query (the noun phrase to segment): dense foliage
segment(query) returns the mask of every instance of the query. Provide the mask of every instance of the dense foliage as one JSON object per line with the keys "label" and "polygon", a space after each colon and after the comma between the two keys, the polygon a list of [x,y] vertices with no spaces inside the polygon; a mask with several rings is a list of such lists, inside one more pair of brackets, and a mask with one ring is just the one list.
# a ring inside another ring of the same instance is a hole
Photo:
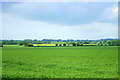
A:
{"label": "dense foliage", "polygon": [[53,43],[57,45],[57,44],[61,43],[59,46],[62,46],[61,44],[63,44],[63,46],[68,46],[66,45],[79,46],[120,46],[120,40],[115,39],[117,40],[102,40],[96,41],[98,40],[92,40],[94,41],[90,40],[82,41],[83,40],[79,41],[72,40],[70,41],[66,40],[58,41],[51,41],[47,40],[49,41],[37,40],[31,40],[27,39],[29,40],[5,40],[1,41],[0,45],[2,46],[3,45],[21,45],[30,46],[32,44],[49,44]]}

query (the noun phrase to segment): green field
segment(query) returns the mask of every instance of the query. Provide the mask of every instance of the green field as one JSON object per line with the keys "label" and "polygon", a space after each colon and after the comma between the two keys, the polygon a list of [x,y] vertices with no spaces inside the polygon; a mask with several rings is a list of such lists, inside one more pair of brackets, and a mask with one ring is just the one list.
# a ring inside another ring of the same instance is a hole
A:
{"label": "green field", "polygon": [[117,47],[109,46],[90,46],[84,47],[86,46],[76,47],[28,47],[10,46],[4,46],[2,50],[3,50],[2,55],[2,64],[3,62],[2,69],[2,77],[5,78],[47,78],[117,78],[118,76],[118,49]]}

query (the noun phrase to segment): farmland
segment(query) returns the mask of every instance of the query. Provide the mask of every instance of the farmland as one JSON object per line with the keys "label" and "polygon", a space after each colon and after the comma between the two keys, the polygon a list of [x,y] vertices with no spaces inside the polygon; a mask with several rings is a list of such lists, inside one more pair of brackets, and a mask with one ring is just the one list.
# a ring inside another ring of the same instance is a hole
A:
{"label": "farmland", "polygon": [[2,77],[5,78],[47,78],[117,78],[118,76],[118,59],[117,46],[84,46],[74,47],[76,46],[70,47],[36,47],[10,46],[4,46],[2,50],[3,50],[2,55]]}

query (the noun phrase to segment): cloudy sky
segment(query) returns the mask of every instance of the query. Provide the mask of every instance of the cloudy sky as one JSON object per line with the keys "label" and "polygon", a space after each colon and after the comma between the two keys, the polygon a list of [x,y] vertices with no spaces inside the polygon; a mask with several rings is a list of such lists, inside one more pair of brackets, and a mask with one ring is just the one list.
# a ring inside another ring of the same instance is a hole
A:
{"label": "cloudy sky", "polygon": [[118,36],[118,15],[118,3],[116,2],[2,2],[2,12],[0,12],[1,15],[2,13],[2,22],[3,26],[2,31],[2,38],[5,39],[92,39],[111,38],[117,38]]}

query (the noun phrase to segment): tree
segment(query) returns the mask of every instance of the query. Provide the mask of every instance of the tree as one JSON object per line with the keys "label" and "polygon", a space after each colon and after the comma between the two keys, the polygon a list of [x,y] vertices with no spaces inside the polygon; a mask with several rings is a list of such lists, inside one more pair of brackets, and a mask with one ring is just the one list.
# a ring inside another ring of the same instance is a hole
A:
{"label": "tree", "polygon": [[59,46],[62,46],[62,44],[59,44]]}
{"label": "tree", "polygon": [[58,46],[58,44],[55,45]]}
{"label": "tree", "polygon": [[42,44],[44,42],[38,41],[34,41],[31,43],[36,44]]}
{"label": "tree", "polygon": [[77,46],[78,45],[74,42],[69,43],[73,45],[73,46]]}
{"label": "tree", "polygon": [[27,46],[30,44],[27,42],[25,42],[24,45]]}
{"label": "tree", "polygon": [[25,43],[25,41],[20,41],[19,40],[18,45],[24,45]]}
{"label": "tree", "polygon": [[63,45],[64,46],[66,46],[65,42]]}
{"label": "tree", "polygon": [[86,44],[90,44],[90,42],[89,41],[85,41],[82,43]]}
{"label": "tree", "polygon": [[83,44],[81,43],[77,43],[77,46],[83,46]]}
{"label": "tree", "polygon": [[99,46],[103,46],[102,42],[99,42],[98,44]]}
{"label": "tree", "polygon": [[26,46],[31,47],[33,46],[33,44],[29,44]]}

